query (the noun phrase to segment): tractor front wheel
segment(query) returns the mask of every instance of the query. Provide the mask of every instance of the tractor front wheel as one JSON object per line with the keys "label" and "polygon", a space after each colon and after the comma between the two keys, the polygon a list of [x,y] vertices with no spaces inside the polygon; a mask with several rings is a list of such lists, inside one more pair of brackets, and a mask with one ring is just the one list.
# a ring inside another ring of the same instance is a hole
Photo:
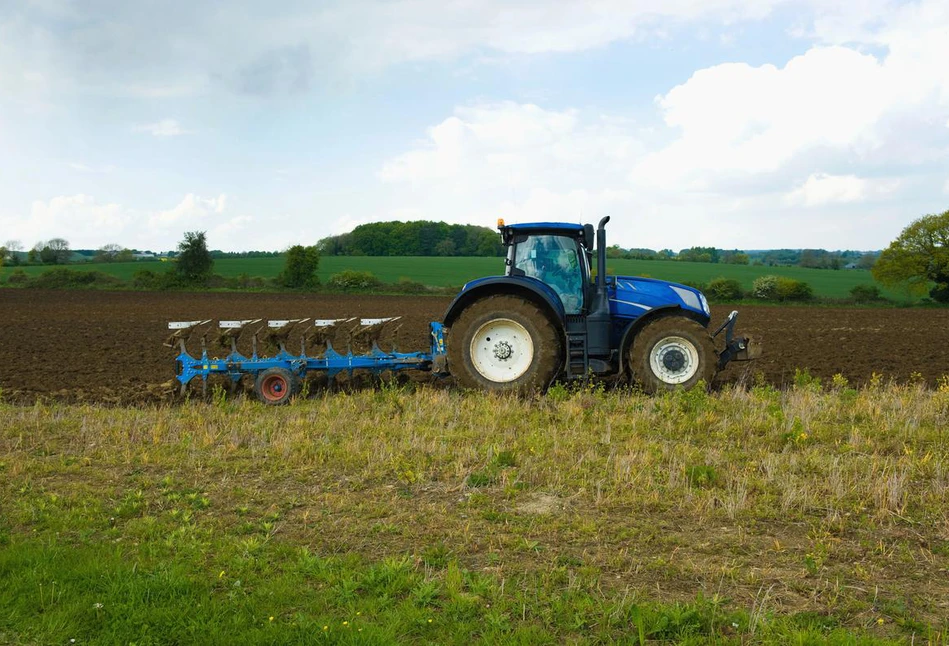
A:
{"label": "tractor front wheel", "polygon": [[292,372],[283,368],[270,368],[259,373],[255,381],[255,393],[261,402],[268,405],[282,405],[288,403],[293,394],[299,390],[298,379]]}
{"label": "tractor front wheel", "polygon": [[689,389],[703,381],[709,385],[717,372],[717,357],[712,339],[705,328],[693,320],[678,315],[658,319],[646,325],[636,336],[629,350],[628,363],[632,379],[648,393],[654,393],[680,388]]}
{"label": "tractor front wheel", "polygon": [[562,362],[561,341],[554,324],[538,306],[522,298],[510,295],[497,295],[481,299],[465,309],[451,327],[448,337],[448,354],[449,370],[461,386],[493,391],[529,392],[546,388],[560,371]]}

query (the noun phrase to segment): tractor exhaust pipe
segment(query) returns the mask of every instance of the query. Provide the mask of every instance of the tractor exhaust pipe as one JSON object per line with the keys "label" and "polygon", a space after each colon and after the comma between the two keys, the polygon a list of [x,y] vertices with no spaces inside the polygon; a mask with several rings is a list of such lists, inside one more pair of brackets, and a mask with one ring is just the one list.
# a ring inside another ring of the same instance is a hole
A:
{"label": "tractor exhaust pipe", "polygon": [[605,226],[610,220],[610,216],[605,216],[600,220],[598,224],[596,241],[597,261],[597,274],[596,285],[598,293],[605,293],[606,283],[606,235]]}
{"label": "tractor exhaust pipe", "polygon": [[600,220],[596,234],[597,270],[594,294],[589,312],[586,319],[588,351],[590,355],[607,355],[611,352],[610,343],[610,336],[611,318],[609,308],[606,280],[606,235],[605,226],[611,218],[607,216]]}

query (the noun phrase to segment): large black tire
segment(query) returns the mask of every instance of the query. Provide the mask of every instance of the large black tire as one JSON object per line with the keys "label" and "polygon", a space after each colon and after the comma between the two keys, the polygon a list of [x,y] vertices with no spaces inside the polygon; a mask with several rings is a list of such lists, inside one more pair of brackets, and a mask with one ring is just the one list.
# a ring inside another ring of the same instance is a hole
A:
{"label": "large black tire", "polygon": [[647,393],[655,393],[679,388],[690,389],[702,382],[709,385],[717,372],[718,360],[713,341],[706,329],[694,320],[679,316],[662,317],[647,324],[639,331],[629,349],[628,364],[632,379]]}
{"label": "large black tire", "polygon": [[526,393],[545,389],[562,369],[562,343],[556,327],[541,309],[529,301],[513,295],[498,295],[480,299],[465,309],[448,331],[447,346],[449,370],[460,386],[493,391]]}
{"label": "large black tire", "polygon": [[283,405],[288,403],[293,395],[300,391],[300,380],[295,374],[283,368],[270,368],[259,373],[255,381],[255,393],[261,402],[268,405]]}

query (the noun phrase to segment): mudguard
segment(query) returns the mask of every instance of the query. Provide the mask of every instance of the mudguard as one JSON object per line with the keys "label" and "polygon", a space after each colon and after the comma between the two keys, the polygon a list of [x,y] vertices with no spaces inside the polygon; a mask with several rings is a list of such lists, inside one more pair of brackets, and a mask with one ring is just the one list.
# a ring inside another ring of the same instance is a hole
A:
{"label": "mudguard", "polygon": [[560,298],[550,286],[536,279],[524,276],[495,276],[478,279],[467,283],[451,302],[443,318],[443,326],[450,327],[452,323],[465,308],[475,301],[485,297],[503,294],[511,294],[520,296],[534,302],[548,313],[552,321],[563,327],[565,319],[565,311]]}

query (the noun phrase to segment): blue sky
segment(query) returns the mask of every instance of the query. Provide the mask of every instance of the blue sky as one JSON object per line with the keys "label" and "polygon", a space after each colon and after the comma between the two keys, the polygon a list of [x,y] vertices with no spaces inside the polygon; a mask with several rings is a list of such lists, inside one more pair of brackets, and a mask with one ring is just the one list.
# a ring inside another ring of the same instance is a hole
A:
{"label": "blue sky", "polygon": [[185,230],[206,230],[212,247],[224,249],[281,249],[382,219],[432,219],[492,226],[499,216],[511,222],[556,219],[591,222],[610,214],[610,243],[659,249],[711,245],[726,248],[811,247],[881,249],[917,216],[949,209],[949,2],[887,2],[883,0],[668,0],[662,4],[637,0],[462,0],[377,0],[198,3],[97,0],[8,0],[0,5],[0,241],[17,240],[27,249],[40,240],[63,236],[77,249],[113,243],[143,249],[172,249]]}

